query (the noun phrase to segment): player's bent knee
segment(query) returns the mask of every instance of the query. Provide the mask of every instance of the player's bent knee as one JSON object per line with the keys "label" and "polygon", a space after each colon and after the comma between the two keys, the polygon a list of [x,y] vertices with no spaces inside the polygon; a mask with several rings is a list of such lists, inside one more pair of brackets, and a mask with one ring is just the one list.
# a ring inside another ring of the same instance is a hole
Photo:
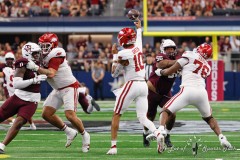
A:
{"label": "player's bent knee", "polygon": [[210,121],[213,117],[212,115],[208,117],[202,117],[203,121],[204,120],[208,125]]}
{"label": "player's bent knee", "polygon": [[165,108],[161,111],[160,115],[161,114],[165,112],[167,113],[169,117],[171,116],[175,116],[173,115],[177,116],[175,115],[177,114],[173,113],[169,110]]}
{"label": "player's bent knee", "polygon": [[74,111],[68,110],[69,111],[65,111],[65,115],[66,117],[70,122],[73,121],[74,118],[75,120],[76,114]]}

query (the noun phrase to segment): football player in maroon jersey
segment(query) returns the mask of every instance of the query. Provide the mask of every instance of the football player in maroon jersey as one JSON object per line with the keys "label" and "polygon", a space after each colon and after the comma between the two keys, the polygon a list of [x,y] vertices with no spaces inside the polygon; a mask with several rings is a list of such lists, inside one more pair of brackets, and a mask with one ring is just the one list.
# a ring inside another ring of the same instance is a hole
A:
{"label": "football player in maroon jersey", "polygon": [[27,123],[31,119],[37,108],[38,103],[41,99],[40,90],[40,82],[46,80],[47,76],[45,75],[39,75],[35,72],[26,68],[26,66],[29,60],[35,61],[37,64],[40,54],[41,48],[37,44],[29,42],[23,46],[22,51],[23,58],[21,58],[15,62],[15,71],[13,81],[13,85],[15,89],[14,95],[8,98],[3,104],[0,108],[0,123],[12,116],[17,115],[17,116],[12,126],[8,131],[6,136],[0,145],[0,154],[4,154],[4,150],[7,145],[14,139],[23,125]]}
{"label": "football player in maroon jersey", "polygon": [[[148,104],[149,106],[147,116],[149,120],[154,121],[157,111],[157,107],[159,106],[162,108],[167,101],[171,98],[171,89],[175,80],[178,74],[174,74],[169,76],[164,77],[160,77],[153,72],[158,68],[165,68],[170,66],[173,65],[180,56],[177,52],[176,48],[176,44],[170,39],[166,39],[162,41],[160,49],[161,53],[157,55],[155,61],[155,65],[153,65],[153,69],[152,73],[151,73],[147,83],[148,85]],[[175,114],[173,114],[171,118],[170,116],[170,121],[166,125],[166,131],[167,133],[165,139],[165,143],[167,147],[172,147],[172,145],[170,139],[170,135],[168,134],[173,127],[173,126],[175,122]],[[149,141],[145,140],[148,134],[148,130],[145,126],[144,128],[143,135],[143,144],[146,148],[150,145]]]}

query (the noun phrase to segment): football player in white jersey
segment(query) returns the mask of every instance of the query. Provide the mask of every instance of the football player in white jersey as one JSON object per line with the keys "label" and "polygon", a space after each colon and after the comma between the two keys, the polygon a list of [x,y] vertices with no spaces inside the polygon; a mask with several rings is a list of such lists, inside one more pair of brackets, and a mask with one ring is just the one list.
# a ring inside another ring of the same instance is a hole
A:
{"label": "football player in white jersey", "polygon": [[148,102],[147,98],[148,92],[148,88],[145,79],[145,70],[143,61],[142,46],[142,35],[141,22],[139,19],[134,23],[137,29],[137,35],[133,29],[129,28],[123,28],[118,34],[118,39],[119,45],[123,47],[124,49],[118,52],[116,44],[113,45],[112,51],[113,55],[112,76],[115,77],[124,70],[125,83],[122,88],[120,88],[116,93],[115,91],[116,99],[112,120],[111,129],[111,147],[107,153],[109,155],[113,155],[117,154],[117,134],[121,115],[125,112],[132,101],[135,101],[136,105],[137,118],[141,124],[145,126],[157,137],[158,143],[158,152],[161,153],[164,148],[164,136],[160,134],[160,131],[156,129],[155,125],[146,116],[148,108]]}
{"label": "football player in white jersey", "polygon": [[[43,108],[42,117],[47,121],[56,127],[62,130],[66,133],[67,139],[67,143],[66,141],[65,147],[69,147],[79,132],[82,136],[82,152],[88,152],[90,147],[90,137],[89,133],[85,130],[84,126],[80,118],[78,118],[76,113],[79,94],[78,89],[81,85],[79,83],[73,75],[70,67],[66,59],[66,53],[64,49],[58,47],[58,38],[56,34],[52,33],[46,33],[39,37],[39,44],[42,49],[42,63],[44,68],[40,67],[32,62],[29,62],[27,67],[40,73],[48,76],[47,80],[53,89],[53,90],[49,95],[43,104]],[[59,116],[55,114],[56,112],[63,104],[64,106],[65,116],[72,124],[78,131],[75,130],[67,126]]]}
{"label": "football player in white jersey", "polygon": [[[211,71],[211,68],[206,60],[212,57],[212,48],[209,44],[205,43],[199,46],[192,51],[186,51],[182,56],[174,65],[169,68],[165,69],[158,69],[154,72],[160,76],[166,76],[176,72],[180,69],[182,69],[182,82],[180,87],[180,91],[174,96],[165,104],[160,123],[162,129],[168,121],[168,117],[175,113],[181,109],[188,105],[193,105],[197,107],[202,116],[203,120],[207,122],[207,123],[219,138],[220,144],[225,148],[232,148],[231,144],[228,142],[226,137],[222,133],[218,125],[217,121],[213,118],[212,114],[212,110],[209,103],[208,99],[208,95],[205,86],[205,81],[206,77],[210,75]],[[148,137],[154,136],[153,134]]]}
{"label": "football player in white jersey", "polygon": [[[2,71],[1,73],[0,71],[0,77],[3,77],[4,82],[3,86],[4,88],[4,92],[6,99],[7,99],[13,95],[15,90],[13,85],[14,69],[15,56],[14,55],[12,52],[8,52],[7,54],[6,52],[4,59],[5,57],[5,64],[2,66],[4,67],[0,67]],[[35,130],[36,130],[36,126],[35,125],[33,122],[32,117],[29,121],[30,127],[30,129]],[[11,126],[14,122],[16,120],[12,117],[11,117],[6,120],[10,122],[10,124]]]}

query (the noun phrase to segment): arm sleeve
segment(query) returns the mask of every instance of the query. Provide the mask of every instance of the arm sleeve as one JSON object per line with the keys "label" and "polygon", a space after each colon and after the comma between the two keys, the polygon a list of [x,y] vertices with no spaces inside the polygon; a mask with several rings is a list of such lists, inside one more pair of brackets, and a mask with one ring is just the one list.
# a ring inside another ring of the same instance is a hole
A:
{"label": "arm sleeve", "polygon": [[121,72],[123,68],[123,66],[122,65],[118,63],[119,64],[115,64],[116,66],[114,73],[112,73],[112,77],[114,78],[118,77],[118,76]]}
{"label": "arm sleeve", "polygon": [[137,31],[136,46],[138,46],[142,53],[142,29],[140,28],[138,28]]}
{"label": "arm sleeve", "polygon": [[58,58],[55,57],[53,58],[51,58],[51,60],[49,62],[48,68],[52,68],[56,70],[57,71],[59,67],[63,62],[65,58],[66,57],[56,57]]}
{"label": "arm sleeve", "polygon": [[15,89],[20,89],[25,88],[30,85],[33,84],[33,79],[23,80],[23,78],[21,77],[14,77],[13,80],[13,85]]}
{"label": "arm sleeve", "polygon": [[182,67],[186,65],[186,63],[187,65],[189,61],[188,58],[183,57],[177,60],[177,61],[181,66]]}

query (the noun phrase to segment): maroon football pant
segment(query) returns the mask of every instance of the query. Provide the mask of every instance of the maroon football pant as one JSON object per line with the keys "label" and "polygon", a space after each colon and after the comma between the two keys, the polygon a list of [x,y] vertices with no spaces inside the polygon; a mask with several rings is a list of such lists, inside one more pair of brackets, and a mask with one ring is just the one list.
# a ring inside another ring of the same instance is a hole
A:
{"label": "maroon football pant", "polygon": [[31,119],[35,112],[37,108],[38,103],[34,102],[25,101],[19,98],[15,95],[12,96],[6,100],[0,108],[0,122],[2,122],[9,118],[10,117],[15,116],[13,115],[17,114],[17,116],[21,116],[22,117],[28,121]]}
{"label": "maroon football pant", "polygon": [[158,94],[150,90],[147,91],[149,91],[148,96],[148,110],[147,117],[151,120],[153,121],[155,118],[157,111],[157,107],[160,106],[161,108],[165,105],[168,100],[170,100],[170,97],[166,97]]}

